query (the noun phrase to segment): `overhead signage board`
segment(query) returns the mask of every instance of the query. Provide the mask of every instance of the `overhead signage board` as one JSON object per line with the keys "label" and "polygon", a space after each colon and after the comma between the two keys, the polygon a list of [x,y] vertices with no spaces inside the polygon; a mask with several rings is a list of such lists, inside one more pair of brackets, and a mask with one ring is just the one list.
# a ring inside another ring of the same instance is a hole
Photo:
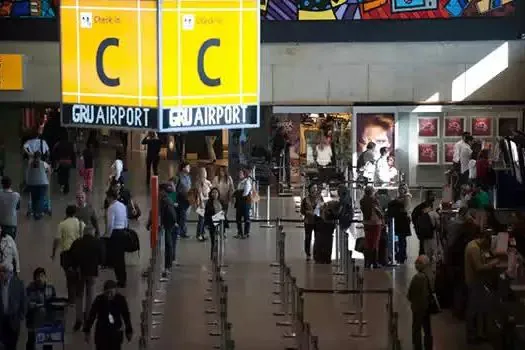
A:
{"label": "overhead signage board", "polygon": [[61,49],[62,123],[66,125],[93,126],[102,126],[116,128],[135,128],[158,129],[157,58],[157,2],[153,0],[62,0],[60,6]]}
{"label": "overhead signage board", "polygon": [[0,90],[5,91],[20,91],[24,89],[24,56],[19,54],[0,54]]}
{"label": "overhead signage board", "polygon": [[260,0],[163,0],[161,11],[161,84],[161,104],[162,116],[159,127],[161,131],[184,131],[259,127],[260,10]]}

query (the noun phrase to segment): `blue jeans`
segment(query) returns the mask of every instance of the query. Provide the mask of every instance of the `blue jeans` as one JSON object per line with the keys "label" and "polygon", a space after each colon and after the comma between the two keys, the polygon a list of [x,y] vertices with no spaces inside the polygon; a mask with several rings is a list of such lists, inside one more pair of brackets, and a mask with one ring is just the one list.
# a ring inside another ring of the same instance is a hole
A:
{"label": "blue jeans", "polygon": [[35,217],[40,217],[44,210],[45,197],[47,194],[47,185],[30,185],[31,206],[32,212]]}
{"label": "blue jeans", "polygon": [[199,215],[198,214],[197,230],[196,234],[198,235],[196,236],[204,236],[205,232],[205,224],[204,217]]}
{"label": "blue jeans", "polygon": [[[249,202],[239,201],[236,206],[236,215],[237,231],[239,236],[248,236],[250,232],[250,215],[251,205]],[[244,231],[242,223],[244,219]]]}
{"label": "blue jeans", "polygon": [[187,237],[187,217],[188,207],[179,203],[179,205],[177,208],[177,222],[179,226],[178,231],[179,236],[182,237]]}

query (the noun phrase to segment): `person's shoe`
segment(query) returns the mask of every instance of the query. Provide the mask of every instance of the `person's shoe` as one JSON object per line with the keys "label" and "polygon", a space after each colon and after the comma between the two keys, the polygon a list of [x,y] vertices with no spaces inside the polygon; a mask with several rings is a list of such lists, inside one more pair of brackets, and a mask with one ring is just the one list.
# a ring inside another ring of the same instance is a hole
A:
{"label": "person's shoe", "polygon": [[73,332],[76,332],[80,330],[82,326],[82,321],[76,321],[73,327]]}
{"label": "person's shoe", "polygon": [[243,235],[239,234],[237,234],[233,236],[235,239],[243,239]]}
{"label": "person's shoe", "polygon": [[204,242],[205,240],[205,239],[202,235],[198,235],[197,238],[198,241],[200,242]]}
{"label": "person's shoe", "polygon": [[306,256],[306,260],[308,263],[311,259],[311,256],[312,255],[308,254]]}
{"label": "person's shoe", "polygon": [[182,239],[186,239],[190,238],[190,236],[186,234],[187,235],[180,235],[178,236]]}
{"label": "person's shoe", "polygon": [[117,287],[121,289],[127,288],[126,287],[126,283],[122,282],[117,282]]}

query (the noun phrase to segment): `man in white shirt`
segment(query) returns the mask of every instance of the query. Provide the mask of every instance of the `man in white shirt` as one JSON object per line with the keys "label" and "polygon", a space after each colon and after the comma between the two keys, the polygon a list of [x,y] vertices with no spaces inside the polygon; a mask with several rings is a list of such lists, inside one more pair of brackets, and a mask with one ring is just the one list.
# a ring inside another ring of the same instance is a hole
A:
{"label": "man in white shirt", "polygon": [[460,158],[461,152],[466,143],[465,141],[467,137],[471,136],[469,132],[464,132],[462,136],[462,139],[455,143],[454,150],[453,159],[453,163],[458,165],[458,169],[459,168]]}
{"label": "man in white shirt", "polygon": [[389,151],[388,153],[388,148],[384,147],[380,149],[380,156],[376,163],[375,176],[375,180],[381,184],[389,184],[391,180],[390,173],[390,167],[388,163]]}
{"label": "man in white shirt", "polygon": [[107,199],[110,204],[107,210],[107,221],[106,236],[108,239],[108,249],[107,249],[109,264],[113,267],[119,288],[125,288],[127,279],[127,276],[125,262],[125,247],[127,234],[126,230],[128,226],[127,210],[125,205],[121,202],[117,200],[117,194],[113,191],[109,190],[107,194]]}
{"label": "man in white shirt", "polygon": [[471,145],[473,141],[472,135],[465,137],[465,144],[461,148],[461,152],[459,157],[460,169],[460,184],[464,184],[468,183],[469,173],[469,164],[471,159],[472,153]]}

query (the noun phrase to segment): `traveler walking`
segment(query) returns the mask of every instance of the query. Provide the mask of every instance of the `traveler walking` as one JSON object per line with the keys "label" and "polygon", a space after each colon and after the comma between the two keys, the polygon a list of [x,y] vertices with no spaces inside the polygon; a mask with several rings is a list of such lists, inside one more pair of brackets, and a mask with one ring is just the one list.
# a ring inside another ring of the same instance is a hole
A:
{"label": "traveler walking", "polygon": [[215,249],[217,241],[217,233],[216,224],[219,224],[215,219],[216,215],[220,214],[220,213],[224,214],[224,211],[222,202],[220,199],[220,191],[216,188],[211,188],[209,195],[209,199],[205,207],[204,217],[204,221],[205,225],[208,229],[210,236],[211,243],[210,258],[211,260],[213,257],[213,252]]}
{"label": "traveler walking", "polygon": [[87,227],[91,227],[94,231],[95,237],[100,237],[100,233],[97,215],[92,205],[87,202],[86,195],[84,191],[81,190],[77,192],[76,199],[76,217],[82,221]]}
{"label": "traveler walking", "polygon": [[66,132],[61,136],[61,139],[55,146],[53,150],[53,159],[55,159],[57,163],[57,167],[58,183],[61,189],[64,194],[68,194],[70,190],[70,171],[73,166],[74,168],[75,153],[73,144],[68,140]]}
{"label": "traveler walking", "polygon": [[86,143],[86,147],[82,153],[81,158],[80,176],[83,178],[83,187],[85,192],[91,192],[93,187],[94,165],[94,151],[92,143]]}
{"label": "traveler walking", "polygon": [[306,260],[309,261],[311,257],[312,233],[315,231],[316,237],[319,224],[321,213],[321,208],[323,204],[323,200],[319,193],[318,188],[316,184],[310,184],[308,188],[308,193],[306,197],[302,199],[301,205],[300,212],[304,219],[304,231],[305,235],[304,240],[304,249],[306,256]]}
{"label": "traveler walking", "polygon": [[2,303],[0,305],[0,342],[6,350],[16,350],[21,327],[20,323],[25,318],[26,312],[26,304],[27,302],[25,288],[23,283],[9,268],[4,265],[0,265],[0,294]]}
{"label": "traveler walking", "polygon": [[[431,306],[433,295],[433,286],[432,277],[430,277],[430,262],[428,256],[422,255],[416,259],[415,266],[417,272],[412,279],[409,286],[407,297],[411,305],[412,317],[412,341],[414,350],[433,350],[433,341],[431,325]],[[424,338],[422,343],[422,329],[424,333]]]}
{"label": "traveler walking", "polygon": [[0,264],[6,267],[10,271],[16,274],[20,274],[20,266],[19,255],[16,243],[12,236],[1,230],[0,235]]}
{"label": "traveler walking", "polygon": [[189,192],[192,186],[192,183],[190,175],[190,165],[186,162],[181,162],[180,169],[176,186],[177,200],[178,205],[177,208],[177,217],[179,228],[179,237],[184,238],[188,238],[186,221],[187,223],[188,210],[190,206],[189,196]]}
{"label": "traveler walking", "polygon": [[93,298],[95,281],[98,276],[98,267],[103,264],[104,257],[100,239],[95,237],[93,228],[88,226],[84,229],[82,237],[74,241],[69,251],[70,262],[73,268],[78,271],[78,277],[76,285],[75,306],[76,304],[76,318],[73,330],[79,331],[87,317]]}
{"label": "traveler walking", "polygon": [[[235,199],[237,235],[233,237],[241,239],[248,238],[250,233],[250,221],[251,199],[252,189],[253,187],[252,180],[249,176],[249,171],[246,169],[241,169],[239,172],[239,183],[236,191],[234,195]],[[243,225],[243,220],[244,222],[244,228]]]}
{"label": "traveler walking", "polygon": [[207,178],[207,172],[205,168],[200,168],[195,187],[197,191],[198,196],[197,207],[196,211],[198,215],[197,230],[196,234],[197,240],[201,241],[201,242],[206,240],[205,235],[205,230],[204,213],[207,201],[209,197],[209,193],[212,186],[210,181]]}
{"label": "traveler walking", "polygon": [[142,145],[147,145],[146,166],[146,184],[149,184],[150,179],[151,175],[151,171],[153,168],[153,173],[156,177],[158,174],[158,167],[160,159],[160,153],[162,145],[162,141],[158,137],[157,133],[150,131],[147,135],[142,141]]}
{"label": "traveler walking", "polygon": [[212,185],[213,187],[218,189],[220,195],[220,199],[222,203],[225,219],[224,224],[224,228],[227,229],[229,228],[229,223],[227,217],[229,206],[233,199],[233,195],[235,190],[234,185],[233,179],[229,174],[226,166],[219,167],[218,175],[213,178]]}
{"label": "traveler walking", "polygon": [[53,242],[51,258],[54,262],[57,250],[60,250],[60,265],[64,271],[65,275],[68,295],[68,300],[71,305],[75,304],[76,289],[78,277],[78,272],[74,265],[69,251],[73,243],[82,236],[86,225],[76,217],[76,206],[72,205],[68,205],[66,208],[66,217],[58,226],[57,234]]}
{"label": "traveler walking", "polygon": [[97,296],[91,306],[88,317],[83,329],[86,342],[90,343],[90,332],[93,325],[96,321],[94,338],[96,350],[121,350],[124,334],[129,342],[131,340],[133,333],[130,316],[130,312],[126,298],[117,291],[117,282],[109,280],[104,283],[103,289],[103,293]]}
{"label": "traveler walking", "polygon": [[[163,275],[167,276],[171,271],[173,264],[176,259],[177,231],[177,212],[174,203],[169,199],[167,191],[167,185],[161,185],[159,193],[159,210],[161,226],[164,232],[165,253],[164,268]],[[151,226],[151,218],[150,218],[148,226]]]}
{"label": "traveler walking", "polygon": [[106,236],[108,239],[108,244],[106,252],[109,264],[113,267],[119,288],[125,288],[127,280],[127,276],[125,262],[125,250],[126,230],[128,227],[128,221],[127,210],[124,204],[117,200],[117,194],[112,191],[107,191],[107,197],[109,204],[107,211],[107,217]]}
{"label": "traveler walking", "polygon": [[26,183],[29,189],[31,201],[31,210],[28,214],[33,214],[35,220],[41,219],[44,211],[50,208],[45,208],[46,201],[49,194],[48,192],[50,168],[48,164],[42,160],[40,152],[35,152],[29,162],[26,174]]}
{"label": "traveler walking", "polygon": [[56,291],[54,286],[47,281],[47,277],[45,269],[40,266],[33,271],[33,280],[27,287],[26,292],[28,303],[28,308],[26,316],[26,326],[28,333],[27,335],[26,350],[34,350],[35,348],[36,337],[35,330],[45,318],[49,304],[52,301],[56,298]]}
{"label": "traveler walking", "polygon": [[0,226],[2,231],[10,235],[14,238],[16,238],[17,230],[17,212],[20,208],[20,194],[12,190],[12,184],[11,179],[7,176],[3,176],[1,182],[2,186],[2,190],[0,192]]}

